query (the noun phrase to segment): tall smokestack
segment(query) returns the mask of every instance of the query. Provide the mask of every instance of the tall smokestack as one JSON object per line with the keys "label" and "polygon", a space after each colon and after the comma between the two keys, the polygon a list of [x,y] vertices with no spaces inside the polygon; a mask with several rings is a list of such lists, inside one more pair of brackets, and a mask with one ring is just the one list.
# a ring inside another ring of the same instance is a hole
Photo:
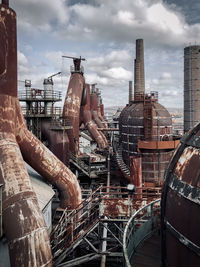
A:
{"label": "tall smokestack", "polygon": [[197,124],[200,120],[200,93],[199,95],[200,81],[199,79],[200,75],[200,45],[192,45],[194,46],[189,46],[184,48],[184,134]]}
{"label": "tall smokestack", "polygon": [[139,94],[137,93],[144,94],[145,92],[145,82],[144,65],[144,50],[143,39],[137,39],[136,42],[136,53],[135,66],[135,70],[134,75],[135,73],[134,88],[134,95]]}
{"label": "tall smokestack", "polygon": [[130,105],[133,100],[133,92],[132,81],[129,81],[129,103]]}

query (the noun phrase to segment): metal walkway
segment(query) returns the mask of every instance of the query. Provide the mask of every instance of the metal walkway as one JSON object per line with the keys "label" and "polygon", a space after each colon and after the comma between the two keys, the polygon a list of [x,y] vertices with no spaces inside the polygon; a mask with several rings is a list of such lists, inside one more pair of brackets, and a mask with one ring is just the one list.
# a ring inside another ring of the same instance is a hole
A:
{"label": "metal walkway", "polygon": [[127,224],[124,232],[123,243],[123,248],[125,260],[125,266],[128,267],[134,266],[135,267],[154,267],[161,266],[160,261],[160,252],[159,235],[158,235],[160,227],[160,201],[159,199],[150,203],[146,206],[137,211],[132,217]]}
{"label": "metal walkway", "polygon": [[[126,190],[126,188],[118,187],[109,187],[109,192],[107,192],[107,187],[101,186],[86,199],[82,203],[77,209],[70,212],[64,211],[57,226],[53,230],[51,236],[51,243],[54,262],[54,266],[69,266],[73,266],[97,259],[106,254],[107,262],[112,261],[123,262],[123,238],[125,226],[129,219],[138,209],[157,197],[157,193],[150,193],[143,191],[143,200],[138,200],[137,195],[130,195]],[[103,249],[102,243],[106,243],[106,247]],[[103,234],[106,230],[106,236]]]}

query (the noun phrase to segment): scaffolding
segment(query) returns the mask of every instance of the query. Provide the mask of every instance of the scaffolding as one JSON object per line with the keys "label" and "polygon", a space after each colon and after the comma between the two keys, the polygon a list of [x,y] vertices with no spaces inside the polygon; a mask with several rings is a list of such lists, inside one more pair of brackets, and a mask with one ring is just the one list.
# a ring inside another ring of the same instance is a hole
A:
{"label": "scaffolding", "polygon": [[38,138],[42,141],[42,134],[41,129],[42,125],[42,121],[47,120],[51,121],[52,120],[56,121],[62,115],[62,111],[61,107],[56,107],[53,105],[57,102],[62,101],[62,95],[60,91],[46,90],[31,88],[28,83],[28,86],[26,86],[26,90],[22,91],[19,91],[18,95],[19,101],[24,103],[25,101],[25,107],[22,103],[22,111],[26,121],[28,129]]}

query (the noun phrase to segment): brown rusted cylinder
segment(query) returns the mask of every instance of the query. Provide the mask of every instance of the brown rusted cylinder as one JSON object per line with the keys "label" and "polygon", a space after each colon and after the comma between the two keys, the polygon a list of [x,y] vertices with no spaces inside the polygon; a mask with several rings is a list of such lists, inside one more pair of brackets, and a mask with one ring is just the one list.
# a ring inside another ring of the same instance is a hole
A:
{"label": "brown rusted cylinder", "polygon": [[51,266],[51,252],[48,234],[41,211],[38,204],[37,198],[34,192],[19,148],[14,134],[10,133],[0,132],[0,148],[1,168],[0,183],[4,183],[3,198],[3,213],[4,231],[8,241],[11,266]]}
{"label": "brown rusted cylinder", "polygon": [[0,92],[0,152],[1,164],[0,181],[3,185],[3,226],[8,242],[11,266],[51,266],[52,259],[49,239],[45,223],[34,192],[27,172],[18,146],[16,140],[16,123],[19,110],[16,111],[16,106],[20,104],[17,99],[17,58],[16,35],[16,15],[14,11],[6,6],[8,2],[4,0],[0,6]]}
{"label": "brown rusted cylinder", "polygon": [[131,183],[135,185],[136,189],[137,197],[137,199],[142,199],[142,161],[140,156],[131,156],[130,159],[130,170],[131,176],[130,174]]}
{"label": "brown rusted cylinder", "polygon": [[98,98],[96,92],[92,92],[90,96],[91,109],[92,117],[95,122],[99,128],[104,128],[104,126],[100,118],[99,119],[98,110]]}
{"label": "brown rusted cylinder", "polygon": [[61,201],[60,206],[63,208],[68,207],[72,209],[79,205],[81,202],[81,191],[76,177],[60,160],[39,141],[32,133],[27,130],[23,116],[21,113],[18,117],[17,127],[17,133],[16,137],[24,158],[26,162],[36,170],[42,176],[57,187],[60,193],[60,199]]}
{"label": "brown rusted cylinder", "polygon": [[97,143],[99,148],[102,149],[106,148],[108,145],[107,140],[103,133],[99,131],[98,132],[97,126],[92,119],[92,115],[90,109],[90,89],[88,84],[86,84],[85,103],[85,105],[81,107],[81,115],[83,122],[87,128],[90,133],[92,137]]}
{"label": "brown rusted cylinder", "polygon": [[[16,35],[16,16],[14,11],[4,5],[0,5],[0,96],[0,156],[1,160],[0,165],[0,181],[3,185],[3,224],[5,233],[8,241],[11,266],[52,266],[52,259],[49,239],[45,223],[29,178],[22,157],[19,147],[19,143],[24,157],[27,158],[27,162],[53,183],[57,185],[61,189],[62,203],[63,207],[67,206],[72,198],[72,207],[81,201],[80,189],[76,179],[66,167],[27,130],[19,102],[17,98],[17,58]],[[73,189],[76,183],[76,194],[70,188],[71,184]],[[73,193],[73,200],[71,195]],[[69,188],[66,188],[68,184]]]}
{"label": "brown rusted cylinder", "polygon": [[[17,67],[16,69],[17,63],[17,51],[16,46],[17,48],[16,37],[16,14],[13,10],[2,5],[0,5],[1,8],[0,13],[1,20],[0,23],[0,79],[0,94],[6,94],[12,96],[17,96]],[[6,12],[8,11],[9,13]]]}
{"label": "brown rusted cylinder", "polygon": [[183,267],[192,266],[200,266],[200,233],[199,229],[200,219],[200,171],[200,124],[192,129],[181,139],[180,144],[170,163],[165,175],[165,180],[162,192],[161,211],[161,222],[162,244],[162,266],[179,266]]}
{"label": "brown rusted cylinder", "polygon": [[51,253],[48,234],[45,223],[34,192],[16,140],[16,124],[18,112],[20,110],[16,110],[17,103],[19,105],[17,98],[6,95],[1,95],[0,102],[1,111],[0,124],[0,152],[1,164],[0,181],[3,185],[3,224],[5,233],[8,241],[11,266],[51,266]]}
{"label": "brown rusted cylinder", "polygon": [[68,130],[67,131],[68,136],[70,144],[70,150],[73,154],[77,154],[79,149],[79,131],[80,113],[80,109],[83,91],[83,89],[85,85],[85,80],[82,74],[78,73],[73,73],[71,76],[69,83],[64,105],[63,110],[63,118],[68,121],[72,122],[72,129]]}
{"label": "brown rusted cylinder", "polygon": [[62,131],[54,130],[51,129],[51,122],[49,121],[43,121],[41,126],[41,130],[42,134],[47,141],[48,142],[48,146],[47,146],[53,154],[67,166],[69,166],[69,140],[66,131]]}
{"label": "brown rusted cylinder", "polygon": [[100,107],[101,114],[104,118],[105,119],[104,115],[105,117],[104,110],[104,106],[101,102]]}

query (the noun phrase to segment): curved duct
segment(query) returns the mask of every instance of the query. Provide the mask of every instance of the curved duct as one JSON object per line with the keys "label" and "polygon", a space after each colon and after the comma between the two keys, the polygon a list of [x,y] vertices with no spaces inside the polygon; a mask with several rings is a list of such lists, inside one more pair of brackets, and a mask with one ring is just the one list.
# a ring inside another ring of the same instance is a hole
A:
{"label": "curved duct", "polygon": [[[72,129],[68,130],[67,131],[70,143],[70,151],[74,154],[78,154],[79,147],[79,129],[81,121],[83,121],[91,135],[97,143],[100,148],[106,148],[108,144],[106,138],[103,134],[98,131],[96,126],[92,119],[90,108],[89,89],[88,85],[85,85],[85,79],[81,73],[77,72],[72,73],[69,83],[67,94],[65,100],[63,111],[63,118],[68,121],[72,122]],[[84,89],[85,86],[88,87]]]}
{"label": "curved duct", "polygon": [[105,126],[99,117],[99,113],[100,113],[98,110],[98,97],[95,91],[93,89],[90,96],[91,109],[92,117],[95,122],[99,128],[105,128]]}
{"label": "curved duct", "polygon": [[97,113],[99,118],[103,124],[104,128],[108,128],[108,125],[105,119],[104,114],[103,116],[101,112],[101,108],[102,100],[100,91],[97,87],[96,91],[97,99]]}
{"label": "curved duct", "polygon": [[41,129],[42,135],[46,138],[48,143],[48,147],[53,154],[67,166],[69,166],[69,140],[67,134],[65,130],[61,131],[53,130],[51,128],[51,122],[47,120],[48,121],[43,121],[41,125]]}
{"label": "curved duct", "polygon": [[72,129],[67,130],[67,134],[69,139],[70,145],[70,151],[74,154],[78,154],[79,146],[79,135],[80,115],[80,109],[83,91],[84,86],[85,84],[85,80],[82,74],[77,72],[71,74],[71,76],[68,87],[67,93],[64,104],[63,111],[63,116],[64,120],[70,121],[72,124]]}
{"label": "curved duct", "polygon": [[90,89],[88,84],[86,84],[85,91],[86,91],[85,96],[84,106],[81,107],[81,115],[83,123],[84,123],[92,137],[97,143],[100,149],[103,149],[107,147],[108,145],[107,140],[103,133],[99,131],[98,132],[97,126],[92,119],[92,115],[90,109]]}
{"label": "curved duct", "polygon": [[22,156],[37,171],[60,189],[61,197],[61,207],[69,206],[74,209],[81,201],[81,193],[79,185],[75,177],[65,165],[60,162],[47,148],[28,131],[24,120],[19,102],[17,98],[17,58],[16,35],[16,15],[14,11],[8,7],[8,1],[2,1],[0,8],[0,86],[0,156],[1,160],[0,165],[0,181],[3,185],[3,223],[4,229],[8,242],[11,266],[52,266],[52,257],[47,229],[34,191],[33,190]]}

